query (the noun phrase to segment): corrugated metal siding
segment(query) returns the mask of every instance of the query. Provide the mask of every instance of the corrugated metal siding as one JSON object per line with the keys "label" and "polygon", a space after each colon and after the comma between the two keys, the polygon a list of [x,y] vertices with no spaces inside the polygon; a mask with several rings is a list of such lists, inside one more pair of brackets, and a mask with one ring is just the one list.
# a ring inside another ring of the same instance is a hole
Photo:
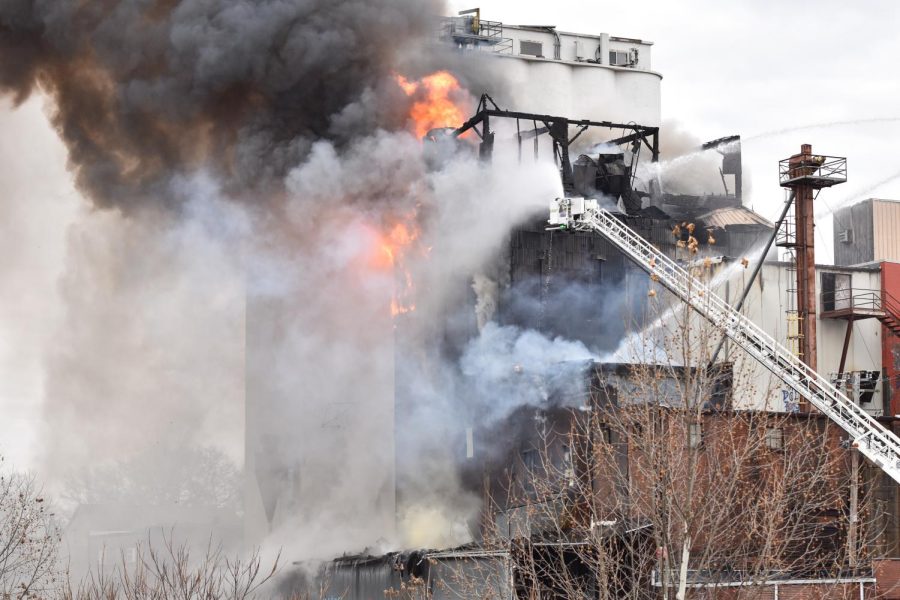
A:
{"label": "corrugated metal siding", "polygon": [[[885,397],[885,411],[889,414],[900,414],[900,339],[886,327],[882,327],[882,363],[886,378],[882,393]],[[882,262],[881,267],[881,282],[882,290],[895,298],[900,299],[900,264],[892,262]]]}
{"label": "corrugated metal siding", "polygon": [[878,200],[873,200],[874,248],[874,260],[900,261],[900,202],[893,202]]}
{"label": "corrugated metal siding", "polygon": [[[640,307],[646,293],[627,293],[629,262],[599,234],[562,232],[549,232],[542,229],[524,227],[513,232],[510,238],[509,255],[510,288],[504,291],[498,307],[498,317],[501,323],[536,329],[552,337],[559,336],[580,341],[602,351],[613,351],[624,334],[627,319],[622,318],[621,311],[634,310],[641,314]],[[640,284],[645,286],[647,279],[645,275]],[[572,314],[582,315],[577,319],[571,319]]]}
{"label": "corrugated metal siding", "polygon": [[[873,261],[874,253],[873,249],[874,241],[872,208],[873,203],[870,199],[835,212],[833,232],[835,265],[842,266],[856,265]],[[850,243],[839,242],[839,234],[845,229],[851,229],[853,238]]]}
{"label": "corrugated metal siding", "polygon": [[[611,249],[608,242],[597,234],[583,233],[538,232],[523,230],[515,230],[511,238],[511,279],[514,284],[529,278],[543,276],[550,272],[559,277],[573,277],[586,282],[597,282],[600,273],[598,261],[604,261],[609,258]],[[548,257],[552,264],[547,264]]]}
{"label": "corrugated metal siding", "polygon": [[756,213],[744,207],[729,207],[716,209],[698,217],[697,220],[701,221],[710,226],[723,229],[727,227],[736,225],[759,226],[770,229],[774,228],[774,224]]}

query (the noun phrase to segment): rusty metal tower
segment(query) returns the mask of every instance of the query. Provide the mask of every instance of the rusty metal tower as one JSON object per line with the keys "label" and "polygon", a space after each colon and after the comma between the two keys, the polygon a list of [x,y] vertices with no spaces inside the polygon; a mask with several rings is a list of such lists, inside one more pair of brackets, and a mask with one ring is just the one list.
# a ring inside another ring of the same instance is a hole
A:
{"label": "rusty metal tower", "polygon": [[803,144],[799,153],[779,162],[779,182],[782,187],[790,188],[794,195],[794,234],[793,246],[795,251],[796,277],[796,305],[799,337],[798,356],[813,370],[817,370],[816,351],[816,286],[814,220],[814,200],[821,189],[846,182],[847,171],[845,158],[813,154],[811,145]]}

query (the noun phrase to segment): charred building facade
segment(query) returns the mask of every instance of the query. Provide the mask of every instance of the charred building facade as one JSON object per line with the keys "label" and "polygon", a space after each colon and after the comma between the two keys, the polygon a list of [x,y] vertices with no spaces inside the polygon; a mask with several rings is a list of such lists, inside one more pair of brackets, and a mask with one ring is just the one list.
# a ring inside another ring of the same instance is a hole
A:
{"label": "charred building facade", "polygon": [[[709,142],[696,149],[697,154],[714,151],[722,155],[721,173],[724,189],[699,195],[665,193],[657,165],[660,158],[660,134],[658,126],[581,119],[500,109],[489,96],[483,96],[475,115],[450,135],[460,136],[474,129],[480,139],[478,155],[489,162],[495,151],[495,128],[515,129],[516,146],[501,148],[497,152],[517,152],[520,159],[543,141],[557,163],[564,193],[610,202],[624,223],[671,257],[686,260],[709,256],[744,257],[770,237],[776,225],[742,205],[740,136],[732,136]],[[498,258],[495,275],[501,287],[498,315],[499,321],[577,340],[601,351],[614,350],[631,318],[640,315],[640,305],[625,306],[626,299],[640,303],[643,293],[621,293],[622,289],[641,292],[647,279],[600,234],[548,232],[543,211],[509,233],[508,254]],[[605,137],[604,141],[584,145],[582,136],[597,140],[597,134]],[[573,313],[581,316],[577,324],[566,316]],[[731,176],[731,188],[724,175]]]}
{"label": "charred building facade", "polygon": [[[692,597],[716,597],[718,588],[734,591],[761,581],[812,586],[806,592],[825,597],[870,593],[874,584],[870,558],[896,555],[896,495],[885,491],[884,478],[871,467],[854,468],[840,431],[820,415],[795,413],[786,398],[776,409],[745,410],[748,388],[735,382],[736,369],[728,359],[709,367],[621,362],[612,355],[627,332],[645,318],[653,282],[599,233],[548,231],[543,210],[508,231],[502,249],[491,263],[464,283],[458,302],[427,327],[435,346],[413,356],[403,342],[417,315],[404,315],[396,323],[397,346],[393,404],[394,486],[397,516],[447,489],[445,481],[423,480],[418,469],[424,454],[447,466],[446,476],[480,503],[464,524],[475,544],[451,550],[346,556],[328,566],[338,596],[368,598],[388,590],[439,596],[450,590],[463,597],[657,597],[677,579],[689,582]],[[681,264],[701,263],[726,275],[772,237],[776,225],[744,206],[740,138],[732,135],[698,146],[696,152],[721,154],[720,187],[700,194],[668,193],[661,158],[657,88],[640,40],[634,40],[641,60],[619,64],[600,35],[595,60],[566,59],[566,36],[551,27],[521,28],[527,34],[549,35],[555,47],[553,57],[522,36],[503,43],[503,26],[476,18],[453,19],[445,33],[462,51],[487,50],[531,73],[588,73],[585,78],[637,78],[657,97],[636,103],[634,116],[620,111],[633,91],[608,90],[613,108],[574,113],[556,109],[566,104],[534,94],[536,107],[524,105],[528,94],[514,95],[508,107],[483,95],[475,114],[459,128],[430,131],[425,148],[435,161],[454,154],[461,135],[474,130],[478,156],[488,164],[500,152],[514,152],[521,161],[551,155],[565,195],[598,199],[632,231]],[[423,398],[420,372],[437,373],[434,362],[464,364],[469,344],[494,325],[579,343],[593,355],[588,361],[552,365],[553,376],[511,363],[498,378],[504,396],[516,396],[517,404],[500,412],[494,388],[456,383]],[[885,498],[875,524],[864,532],[856,526],[859,494]],[[782,523],[777,530],[733,527],[746,514],[759,523]],[[694,514],[704,533],[692,538],[685,535],[685,514]],[[777,273],[759,279],[757,294],[790,267],[766,265]],[[444,416],[429,401],[456,411],[444,429],[434,425]],[[862,490],[851,503],[848,491],[851,477]],[[462,572],[467,591],[447,583]],[[576,97],[566,85],[559,97]],[[765,495],[775,495],[771,504],[757,502]]]}
{"label": "charred building facade", "polygon": [[[501,65],[508,81],[502,109],[486,97],[469,123],[441,135],[451,144],[466,130],[475,130],[482,138],[476,152],[489,163],[493,153],[510,151],[500,140],[509,133],[520,156],[555,157],[565,190],[603,196],[619,203],[623,220],[672,254],[685,251],[693,236],[701,241],[703,252],[737,255],[772,226],[740,206],[739,183],[721,193],[695,197],[667,195],[654,178],[638,174],[638,168],[660,160],[659,74],[651,69],[651,42],[607,35],[576,35],[545,27],[513,27],[474,18],[453,19],[441,33],[442,41],[454,43],[461,52],[486,50]],[[306,447],[321,431],[340,430],[342,420],[351,419],[379,432],[364,472],[384,472],[386,464],[394,465],[365,492],[379,508],[384,530],[404,508],[395,499],[414,475],[418,440],[406,439],[417,418],[436,420],[434,415],[422,410],[401,364],[390,379],[381,377],[369,390],[339,389],[342,385],[319,386],[299,380],[293,389],[284,385],[292,366],[282,363],[272,348],[291,345],[302,332],[285,330],[283,317],[292,310],[285,301],[262,295],[248,299],[246,374],[246,525],[248,540],[260,540],[280,522],[315,508],[322,491],[314,484],[329,467],[316,455],[351,460],[337,441],[334,448],[324,448],[321,441]],[[638,314],[646,278],[638,277],[626,260],[598,235],[565,235],[544,231],[545,216],[539,213],[509,233],[505,249],[484,275],[494,322],[579,341],[598,352],[611,351],[626,329],[628,314]],[[462,293],[466,306],[440,324],[441,354],[458,358],[467,341],[480,332],[475,310],[477,292]],[[340,325],[397,338],[398,352],[403,353],[403,319],[373,321],[347,314]],[[341,401],[327,403],[329,414],[303,413],[294,398],[298,394],[333,395]],[[739,173],[739,143],[734,140],[718,147],[727,155],[722,173]],[[691,220],[699,235],[671,233],[676,226]],[[278,417],[284,406],[298,406],[298,414]],[[465,446],[466,431],[446,433]],[[512,40],[511,45],[497,44],[497,36]],[[424,150],[431,153],[439,144],[428,142]],[[596,114],[610,121],[584,120]],[[577,94],[574,90],[590,88],[593,94]],[[304,361],[314,365],[318,357],[308,355]],[[621,289],[634,289],[636,294],[621,294]],[[577,322],[565,314],[581,314]],[[366,361],[359,356],[362,371]]]}
{"label": "charred building facade", "polygon": [[[876,579],[868,561],[871,540],[852,542],[846,491],[851,470],[850,449],[842,443],[841,432],[822,415],[731,410],[729,372],[710,377],[693,370],[647,365],[575,363],[558,366],[556,382],[542,382],[553,391],[541,405],[520,408],[498,423],[475,428],[473,456],[462,468],[465,480],[482,491],[484,501],[474,543],[449,550],[420,550],[376,556],[348,555],[326,566],[322,576],[332,596],[365,599],[385,594],[411,598],[444,597],[485,598],[660,598],[676,578],[678,555],[669,561],[669,527],[681,526],[684,512],[693,513],[691,527],[703,532],[690,540],[691,563],[687,578],[691,598],[726,598],[796,592],[826,599],[875,594]],[[695,409],[684,404],[686,383],[709,400]],[[756,521],[785,523],[771,532],[747,524]],[[867,468],[863,477],[869,486],[877,480],[877,469]],[[848,543],[859,553],[847,566]]]}

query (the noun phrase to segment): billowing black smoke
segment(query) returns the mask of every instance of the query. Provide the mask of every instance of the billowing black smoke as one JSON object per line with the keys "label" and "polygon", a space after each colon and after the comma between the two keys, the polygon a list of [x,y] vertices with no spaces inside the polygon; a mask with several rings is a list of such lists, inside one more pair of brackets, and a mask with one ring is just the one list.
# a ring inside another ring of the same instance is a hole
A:
{"label": "billowing black smoke", "polygon": [[[502,98],[502,60],[441,50],[432,42],[441,6],[434,0],[0,0],[0,94],[23,104],[30,96],[45,95],[53,124],[68,151],[72,176],[95,211],[79,205],[59,228],[58,278],[46,295],[59,306],[41,347],[42,473],[59,490],[70,473],[87,483],[113,472],[105,501],[123,504],[132,489],[169,487],[176,498],[184,453],[226,457],[244,469],[241,494],[246,543],[289,547],[293,558],[324,558],[378,542],[386,546],[460,543],[471,533],[458,528],[478,510],[481,498],[458,486],[450,444],[478,416],[453,395],[468,375],[440,351],[443,325],[472,290],[472,274],[481,274],[487,291],[505,284],[493,269],[511,228],[561,192],[557,168],[549,161],[524,166],[497,156],[489,169],[468,152],[429,162],[407,122],[412,102],[394,79],[399,74],[414,80],[440,69],[449,70],[468,91]],[[397,345],[391,300],[409,285],[416,308]],[[489,333],[497,293],[480,292],[478,306],[457,318]],[[397,223],[418,231],[419,242],[387,261],[383,246]],[[28,222],[47,224],[59,205],[44,198],[24,205]],[[508,349],[513,332],[503,328],[496,343],[476,346],[484,355]],[[412,432],[413,450],[397,459],[395,432]],[[517,349],[554,356],[527,334]],[[413,389],[405,412],[394,399],[397,389]],[[410,487],[396,473],[398,463],[409,464]],[[499,358],[504,375],[518,357]],[[0,159],[0,180],[13,162]],[[201,495],[178,505],[211,502]],[[400,510],[399,496],[416,504]],[[41,241],[54,233],[44,226]]]}
{"label": "billowing black smoke", "polygon": [[392,72],[411,61],[422,62],[423,42],[434,31],[434,17],[441,13],[440,0],[121,0],[117,1],[5,0],[0,5],[0,90],[22,102],[40,88],[56,102],[53,120],[70,151],[70,160],[80,186],[99,206],[126,206],[151,200],[178,204],[179,198],[168,185],[174,175],[206,169],[219,180],[230,195],[260,197],[279,192],[285,174],[304,159],[315,140],[328,139],[339,147],[378,128],[392,129],[403,125],[408,107],[406,97],[391,80]]}

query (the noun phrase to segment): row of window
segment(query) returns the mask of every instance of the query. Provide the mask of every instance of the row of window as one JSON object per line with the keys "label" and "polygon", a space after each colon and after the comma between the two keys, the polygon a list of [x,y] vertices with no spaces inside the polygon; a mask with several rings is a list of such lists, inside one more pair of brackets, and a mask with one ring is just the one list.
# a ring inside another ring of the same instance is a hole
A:
{"label": "row of window", "polygon": [[[765,444],[767,448],[774,450],[783,450],[783,431],[781,428],[771,427],[766,429],[765,434]],[[697,448],[701,446],[703,442],[703,432],[701,423],[693,423],[689,425],[688,442],[689,448]]]}
{"label": "row of window", "polygon": [[[538,450],[534,448],[529,448],[522,451],[521,456],[525,476],[523,482],[525,491],[531,495],[535,492],[534,482],[531,478],[538,470],[541,465]],[[571,450],[567,444],[562,447],[562,464],[554,465],[565,478],[569,480],[569,486],[574,483],[574,471]],[[778,451],[783,450],[784,444],[783,429],[775,427],[768,427],[765,432],[765,446],[770,449]],[[688,437],[688,444],[690,448],[700,448],[703,443],[703,433],[702,424],[692,422],[689,426]],[[611,431],[605,427],[601,429],[601,434],[605,442],[609,443],[611,439]]]}
{"label": "row of window", "polygon": [[[616,66],[631,66],[636,64],[635,52],[624,50],[610,50],[608,54],[609,65]],[[533,56],[535,57],[544,58],[543,49],[543,43],[535,41],[522,40],[519,42],[520,50],[520,55]]]}
{"label": "row of window", "polygon": [[[771,427],[766,429],[765,436],[765,444],[768,449],[779,450],[783,449],[783,432],[781,428]],[[701,423],[693,423],[689,425],[688,438],[688,446],[691,448],[697,448],[701,446],[703,442],[703,431]],[[611,430],[607,427],[601,427],[601,433],[602,439],[607,443],[611,443]]]}
{"label": "row of window", "polygon": [[[783,429],[775,427],[768,427],[765,432],[765,446],[770,449],[775,450],[782,450],[784,446]],[[702,424],[698,423],[693,423],[689,425],[688,437],[688,446],[691,448],[697,448],[701,446],[703,442],[703,431]],[[523,451],[522,456],[523,463],[526,469],[531,470],[537,466],[538,456],[536,449],[531,448]],[[600,433],[603,441],[607,443],[611,443],[611,430],[607,427],[602,427]],[[571,460],[571,454],[568,446],[563,446],[564,457],[567,462]]]}

